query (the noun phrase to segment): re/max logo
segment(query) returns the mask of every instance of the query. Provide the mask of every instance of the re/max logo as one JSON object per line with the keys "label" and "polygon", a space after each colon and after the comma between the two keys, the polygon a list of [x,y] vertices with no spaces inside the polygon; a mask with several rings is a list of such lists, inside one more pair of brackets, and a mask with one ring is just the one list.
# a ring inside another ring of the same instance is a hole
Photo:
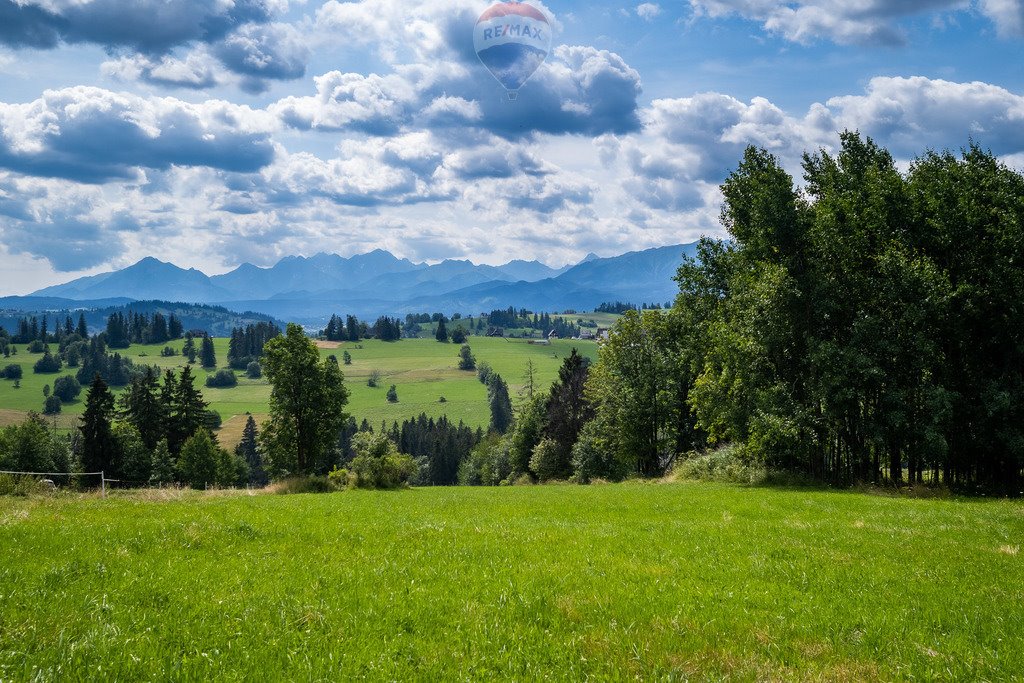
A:
{"label": "re/max logo", "polygon": [[520,36],[533,39],[542,40],[542,34],[540,29],[526,25],[514,24],[508,24],[494,28],[486,28],[483,32],[483,39],[484,41],[500,38],[506,36]]}

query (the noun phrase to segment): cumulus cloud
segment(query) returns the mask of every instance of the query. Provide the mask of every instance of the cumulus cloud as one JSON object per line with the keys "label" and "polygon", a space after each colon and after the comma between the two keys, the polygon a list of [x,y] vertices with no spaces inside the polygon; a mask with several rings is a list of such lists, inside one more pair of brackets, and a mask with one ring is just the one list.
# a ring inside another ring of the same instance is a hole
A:
{"label": "cumulus cloud", "polygon": [[172,98],[148,98],[91,87],[79,87],[45,91],[39,99],[23,104],[0,104],[0,166],[32,176],[57,177],[92,183],[117,179],[138,181],[144,169],[166,169],[172,166],[205,166],[238,172],[255,171],[270,163],[275,153],[269,134],[274,127],[272,117],[244,106],[218,101],[191,104]]}
{"label": "cumulus cloud", "polygon": [[[840,44],[891,45],[903,44],[906,39],[899,21],[916,15],[964,9],[970,6],[966,0],[905,0],[898,2],[887,0],[798,0],[794,2],[777,0],[689,0],[696,15],[716,18],[735,15],[761,23],[766,31],[779,35],[792,42],[809,43],[819,40],[829,40]],[[1012,0],[988,0],[998,4]]]}
{"label": "cumulus cloud", "polygon": [[303,38],[295,27],[288,24],[248,24],[226,38],[213,49],[221,61],[231,72],[243,76],[242,87],[250,92],[258,93],[267,89],[267,80],[290,80],[302,77],[305,73],[309,50]]}
{"label": "cumulus cloud", "polygon": [[0,0],[0,43],[15,47],[53,48],[62,43],[91,43],[110,48],[129,48],[144,54],[163,54],[178,46],[196,41],[209,42],[219,40],[237,27],[250,22],[264,22],[286,7],[286,0],[178,0],[172,3],[161,0]]}
{"label": "cumulus cloud", "polygon": [[1024,36],[1024,4],[1019,0],[981,0],[982,11],[996,24],[1000,36],[1018,38]]}

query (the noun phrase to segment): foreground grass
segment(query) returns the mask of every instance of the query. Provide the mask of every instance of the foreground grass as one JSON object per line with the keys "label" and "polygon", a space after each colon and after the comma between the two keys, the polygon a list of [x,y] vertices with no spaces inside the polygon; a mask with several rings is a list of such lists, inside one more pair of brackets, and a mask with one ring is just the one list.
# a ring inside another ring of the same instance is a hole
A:
{"label": "foreground grass", "polygon": [[631,485],[585,487],[450,488],[292,496],[183,494],[180,500],[69,498],[0,501],[0,679],[190,679],[494,678],[671,677],[766,679],[1011,679],[1024,673],[1024,507],[1014,501],[906,500],[827,492],[762,490],[711,484]]}

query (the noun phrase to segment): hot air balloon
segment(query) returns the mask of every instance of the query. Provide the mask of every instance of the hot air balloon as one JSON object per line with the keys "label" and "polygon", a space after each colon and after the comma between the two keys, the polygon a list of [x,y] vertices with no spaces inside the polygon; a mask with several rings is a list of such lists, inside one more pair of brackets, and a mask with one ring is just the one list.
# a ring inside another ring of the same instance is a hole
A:
{"label": "hot air balloon", "polygon": [[545,59],[550,51],[552,38],[549,24],[544,14],[529,4],[517,2],[501,2],[490,7],[479,17],[474,30],[474,47],[481,62],[507,91],[510,100],[515,100],[518,91]]}

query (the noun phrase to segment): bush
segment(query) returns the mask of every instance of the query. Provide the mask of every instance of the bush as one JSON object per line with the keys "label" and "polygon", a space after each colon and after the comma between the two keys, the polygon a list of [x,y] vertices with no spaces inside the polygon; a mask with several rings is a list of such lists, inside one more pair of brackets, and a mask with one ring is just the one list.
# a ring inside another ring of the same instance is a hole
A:
{"label": "bush", "polygon": [[513,470],[510,457],[508,440],[492,434],[475,446],[467,458],[460,464],[458,472],[458,481],[459,485],[495,486],[507,481]]}
{"label": "bush", "polygon": [[376,434],[369,432],[360,432],[353,437],[352,446],[357,455],[349,465],[350,478],[353,485],[360,488],[391,489],[405,486],[417,469],[415,461],[410,456],[400,454],[394,442],[385,434]]}
{"label": "bush", "polygon": [[214,374],[207,377],[205,383],[207,387],[214,388],[228,388],[237,386],[237,378],[234,372],[228,369],[221,369]]}
{"label": "bush", "polygon": [[628,466],[614,458],[614,451],[601,435],[598,420],[593,420],[584,425],[577,441],[572,448],[571,455],[573,472],[572,481],[585,484],[595,479],[622,480],[628,473]]}
{"label": "bush", "polygon": [[60,357],[52,354],[47,350],[44,354],[34,365],[34,372],[38,374],[46,374],[59,372],[62,366]]}
{"label": "bush", "polygon": [[43,415],[55,415],[60,413],[62,404],[61,399],[55,395],[51,395],[46,398],[44,402]]}
{"label": "bush", "polygon": [[260,364],[256,361],[251,361],[246,367],[246,376],[251,379],[258,379],[262,377],[262,370]]}
{"label": "bush", "polygon": [[41,353],[45,351],[46,346],[44,342],[38,339],[34,340],[28,344],[27,349],[29,353]]}
{"label": "bush", "polygon": [[285,495],[296,494],[319,493],[328,493],[336,490],[334,484],[330,481],[329,477],[312,475],[304,477],[300,476],[289,477],[276,483],[273,488],[274,492]]}
{"label": "bush", "polygon": [[178,355],[178,352],[173,348],[169,346],[165,346],[161,351],[161,357],[172,357]]}
{"label": "bush", "polygon": [[342,355],[343,363],[346,365],[350,365],[352,361],[351,355],[346,349]]}
{"label": "bush", "polygon": [[397,403],[399,399],[397,394],[396,385],[391,385],[386,395],[387,401],[391,403]]}
{"label": "bush", "polygon": [[465,343],[466,339],[466,335],[464,330],[460,327],[456,327],[451,334],[451,341],[454,343],[461,344]]}
{"label": "bush", "polygon": [[57,378],[54,382],[52,394],[64,402],[70,402],[76,399],[79,395],[82,389],[81,385],[74,376],[66,375]]}
{"label": "bush", "polygon": [[745,456],[744,449],[738,445],[728,444],[707,452],[692,452],[685,455],[675,466],[673,470],[674,476],[681,479],[752,484],[765,483],[769,478],[769,471],[762,465],[754,462]]}
{"label": "bush", "polygon": [[21,365],[17,364],[7,364],[0,373],[0,378],[7,379],[20,380],[23,375],[23,369]]}
{"label": "bush", "polygon": [[367,382],[367,386],[372,388],[376,388],[379,384],[381,378],[381,374],[379,370],[373,369],[370,373]]}
{"label": "bush", "polygon": [[530,461],[530,468],[540,481],[546,481],[557,478],[561,473],[561,460],[558,445],[553,439],[545,438],[540,441],[534,449]]}

